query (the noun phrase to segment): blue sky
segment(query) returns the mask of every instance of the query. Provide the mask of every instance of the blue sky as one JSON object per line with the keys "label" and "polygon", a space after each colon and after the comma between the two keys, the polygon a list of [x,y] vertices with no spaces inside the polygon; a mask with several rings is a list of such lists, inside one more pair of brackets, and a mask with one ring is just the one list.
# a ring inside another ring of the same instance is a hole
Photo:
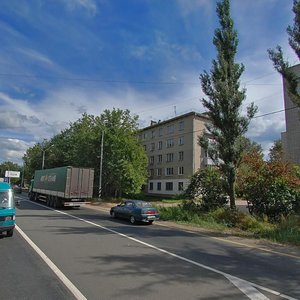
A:
{"label": "blue sky", "polygon": [[[209,71],[216,52],[212,42],[214,31],[218,25],[215,0],[26,0],[0,1],[0,37],[0,163],[9,160],[20,164],[27,148],[52,137],[80,117],[83,112],[98,115],[105,109],[119,108],[126,109],[139,116],[140,128],[150,125],[150,120],[164,120],[191,111],[204,112],[200,99],[204,97],[198,76],[205,70]],[[298,63],[296,57],[288,45],[287,26],[293,24],[292,0],[231,0],[231,10],[239,38],[237,61],[245,64],[245,71],[240,82],[248,90],[246,103],[255,102],[259,110],[249,129],[248,136],[262,145],[265,153],[285,129],[284,112],[258,117],[284,108],[281,77],[275,72],[266,50],[280,44],[291,64]]]}

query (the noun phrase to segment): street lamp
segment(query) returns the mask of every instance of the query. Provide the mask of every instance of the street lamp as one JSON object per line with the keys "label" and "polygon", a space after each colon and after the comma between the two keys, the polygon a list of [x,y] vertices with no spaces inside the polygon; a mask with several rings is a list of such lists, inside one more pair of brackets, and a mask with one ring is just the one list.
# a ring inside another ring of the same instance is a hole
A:
{"label": "street lamp", "polygon": [[47,148],[43,148],[42,151],[42,169],[44,169],[45,157],[45,151],[52,147],[53,145],[54,144],[51,145]]}
{"label": "street lamp", "polygon": [[98,194],[99,199],[101,199],[102,189],[102,170],[103,154],[103,147],[104,135],[104,131],[102,131],[101,142],[100,158],[99,177],[99,196]]}

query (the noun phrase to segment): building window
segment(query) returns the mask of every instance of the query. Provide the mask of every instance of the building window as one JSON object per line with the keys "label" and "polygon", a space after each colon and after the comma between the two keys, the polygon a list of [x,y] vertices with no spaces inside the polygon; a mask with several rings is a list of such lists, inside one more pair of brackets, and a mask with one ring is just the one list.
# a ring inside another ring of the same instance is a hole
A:
{"label": "building window", "polygon": [[143,139],[146,139],[147,137],[147,133],[143,133]]}
{"label": "building window", "polygon": [[164,142],[160,141],[158,143],[158,150],[162,150],[163,143]]}
{"label": "building window", "polygon": [[174,146],[174,140],[172,139],[168,139],[166,143],[167,148],[169,148]]}
{"label": "building window", "polygon": [[155,143],[151,143],[150,146],[150,151],[154,151],[155,149]]}
{"label": "building window", "polygon": [[143,145],[144,150],[147,151],[147,146],[145,145]]}
{"label": "building window", "polygon": [[150,165],[153,165],[154,163],[154,156],[150,156]]}
{"label": "building window", "polygon": [[162,155],[158,155],[158,163],[162,163],[163,157]]}
{"label": "building window", "polygon": [[183,137],[179,137],[178,143],[179,145],[183,145],[184,143],[184,137],[182,136]]}
{"label": "building window", "polygon": [[174,154],[172,153],[168,153],[166,156],[166,161],[168,162],[172,162],[174,158]]}
{"label": "building window", "polygon": [[168,191],[172,191],[173,189],[173,182],[166,182],[166,190]]}
{"label": "building window", "polygon": [[174,133],[174,125],[169,125],[171,126],[167,126],[167,134],[171,134]]}
{"label": "building window", "polygon": [[161,189],[161,182],[157,182],[157,190],[160,191]]}
{"label": "building window", "polygon": [[155,133],[154,129],[151,133],[151,137],[154,138],[155,138]]}
{"label": "building window", "polygon": [[162,176],[162,170],[163,169],[159,168],[157,170],[157,176]]}
{"label": "building window", "polygon": [[183,191],[183,182],[178,182],[178,191]]}
{"label": "building window", "polygon": [[179,131],[184,130],[184,121],[180,121],[182,122],[179,122]]}
{"label": "building window", "polygon": [[180,150],[178,160],[181,161],[183,161],[184,157],[184,153],[185,152],[181,151]]}
{"label": "building window", "polygon": [[150,182],[149,185],[149,190],[153,190],[153,182]]}
{"label": "building window", "polygon": [[149,176],[152,177],[154,176],[154,169],[150,169],[149,172]]}
{"label": "building window", "polygon": [[162,136],[163,134],[163,128],[159,128],[159,136]]}
{"label": "building window", "polygon": [[166,176],[172,176],[174,173],[173,167],[169,168],[166,168],[165,173]]}
{"label": "building window", "polygon": [[184,173],[184,167],[182,166],[180,167],[178,167],[178,175],[183,175]]}

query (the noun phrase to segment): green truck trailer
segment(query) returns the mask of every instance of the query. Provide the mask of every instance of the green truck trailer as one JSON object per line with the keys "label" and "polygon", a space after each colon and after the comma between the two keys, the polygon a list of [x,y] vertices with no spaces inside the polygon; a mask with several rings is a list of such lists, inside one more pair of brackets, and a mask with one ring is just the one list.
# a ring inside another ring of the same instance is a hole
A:
{"label": "green truck trailer", "polygon": [[87,203],[88,199],[92,198],[93,194],[94,168],[80,168],[69,166],[54,168],[35,171],[34,178],[31,182],[28,195],[30,200],[35,201],[39,200],[46,202],[47,206],[55,208],[70,207],[78,207]]}

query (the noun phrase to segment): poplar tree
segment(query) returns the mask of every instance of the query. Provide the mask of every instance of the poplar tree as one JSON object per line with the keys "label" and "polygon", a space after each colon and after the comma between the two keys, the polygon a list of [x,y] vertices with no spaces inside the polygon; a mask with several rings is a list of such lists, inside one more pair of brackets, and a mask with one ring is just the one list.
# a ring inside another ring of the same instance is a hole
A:
{"label": "poplar tree", "polygon": [[[273,63],[274,67],[283,77],[287,83],[288,91],[290,98],[296,106],[300,107],[300,95],[298,89],[297,90],[298,84],[298,80],[296,74],[291,71],[290,67],[291,67],[290,63],[286,60],[284,58],[283,52],[281,46],[277,46],[276,49],[268,49],[269,56]],[[294,26],[288,26],[287,31],[289,38],[289,44],[294,51],[300,61],[300,0],[294,0],[293,5],[293,11],[295,15],[294,18]]]}
{"label": "poplar tree", "polygon": [[[234,28],[234,23],[230,14],[230,0],[224,0],[217,3],[217,7],[216,11],[219,18],[220,27],[216,29],[213,41],[217,51],[217,58],[212,61],[212,67],[209,73],[205,71],[200,76],[202,90],[209,99],[202,99],[203,106],[207,109],[207,114],[212,122],[206,125],[207,133],[199,138],[200,145],[206,149],[209,156],[220,168],[224,176],[225,182],[225,187],[230,199],[230,207],[235,210],[235,196],[236,170],[240,163],[243,151],[243,145],[242,141],[245,133],[247,132],[250,121],[254,116],[257,110],[253,103],[247,107],[247,113],[243,117],[241,113],[242,104],[246,97],[246,90],[240,88],[240,78],[244,70],[244,66],[235,62],[235,58],[238,44],[237,32]],[[207,136],[211,136],[211,143],[209,143]]]}

